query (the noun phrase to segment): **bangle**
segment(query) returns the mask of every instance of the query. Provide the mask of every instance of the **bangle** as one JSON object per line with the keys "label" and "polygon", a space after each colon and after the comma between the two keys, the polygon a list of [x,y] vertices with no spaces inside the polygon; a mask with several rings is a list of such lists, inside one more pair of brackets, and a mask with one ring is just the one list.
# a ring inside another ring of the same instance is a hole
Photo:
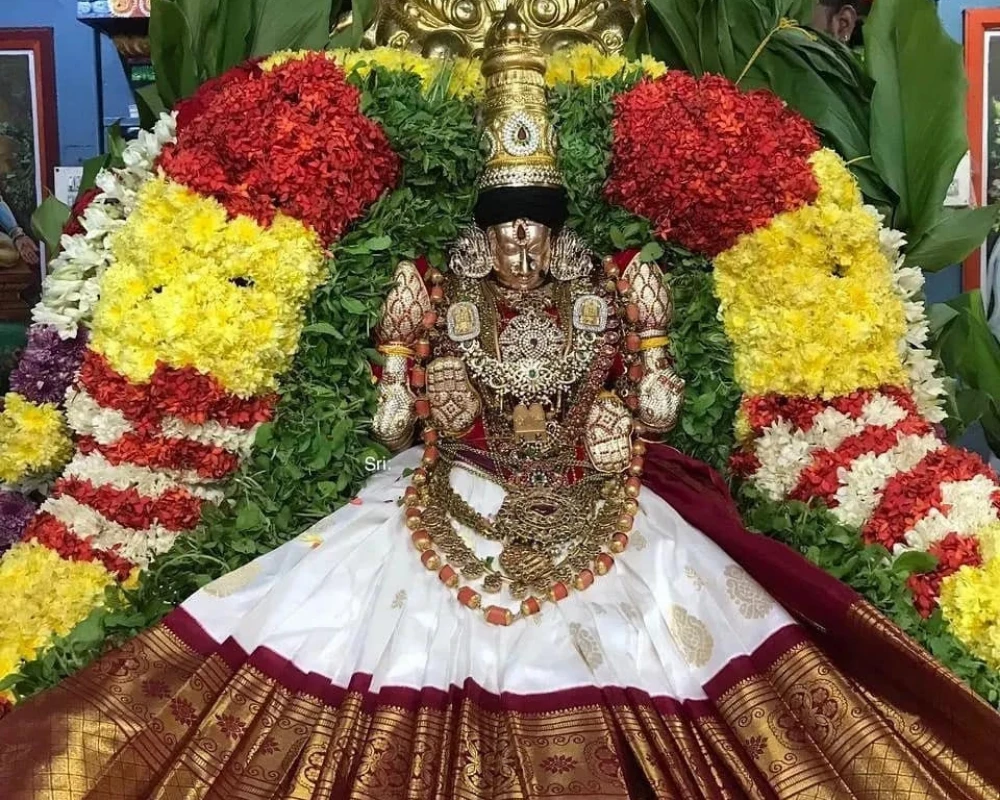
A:
{"label": "bangle", "polygon": [[388,343],[388,344],[377,346],[377,352],[387,356],[398,356],[411,357],[415,354],[412,349],[399,343]]}
{"label": "bangle", "polygon": [[23,228],[19,227],[14,227],[10,234],[10,238],[15,241],[26,236],[27,235]]}
{"label": "bangle", "polygon": [[669,337],[665,336],[659,336],[642,340],[640,344],[640,351],[645,351],[663,347],[666,347],[669,343]]}

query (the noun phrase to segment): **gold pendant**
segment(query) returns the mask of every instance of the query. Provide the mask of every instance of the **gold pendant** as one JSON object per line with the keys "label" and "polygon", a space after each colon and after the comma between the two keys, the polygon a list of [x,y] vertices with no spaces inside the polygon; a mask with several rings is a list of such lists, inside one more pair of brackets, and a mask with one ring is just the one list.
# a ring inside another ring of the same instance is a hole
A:
{"label": "gold pendant", "polygon": [[513,429],[515,439],[520,443],[543,443],[547,440],[546,416],[543,406],[538,403],[527,406],[519,404],[513,409]]}

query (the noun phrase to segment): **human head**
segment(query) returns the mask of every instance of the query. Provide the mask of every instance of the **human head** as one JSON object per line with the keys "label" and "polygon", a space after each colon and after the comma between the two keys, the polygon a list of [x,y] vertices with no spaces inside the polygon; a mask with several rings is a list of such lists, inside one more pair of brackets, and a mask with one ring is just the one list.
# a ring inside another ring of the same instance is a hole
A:
{"label": "human head", "polygon": [[860,21],[862,16],[867,12],[869,4],[868,0],[818,0],[814,10],[812,24],[815,29],[823,31],[833,36],[845,44],[857,44],[861,28]]}

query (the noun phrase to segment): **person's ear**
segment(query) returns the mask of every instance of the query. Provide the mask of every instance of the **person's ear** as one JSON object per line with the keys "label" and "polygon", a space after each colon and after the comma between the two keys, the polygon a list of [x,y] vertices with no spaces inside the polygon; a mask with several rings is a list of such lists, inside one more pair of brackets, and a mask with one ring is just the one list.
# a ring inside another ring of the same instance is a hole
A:
{"label": "person's ear", "polygon": [[858,24],[858,14],[856,9],[851,5],[846,5],[837,12],[834,18],[834,24],[835,34],[839,40],[845,43],[849,43],[853,37],[854,32]]}

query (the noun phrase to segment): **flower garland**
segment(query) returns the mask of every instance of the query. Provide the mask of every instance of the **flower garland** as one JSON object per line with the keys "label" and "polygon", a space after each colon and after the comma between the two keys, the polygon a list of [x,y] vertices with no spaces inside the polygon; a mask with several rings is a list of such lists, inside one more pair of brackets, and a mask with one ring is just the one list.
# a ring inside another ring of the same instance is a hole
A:
{"label": "flower garland", "polygon": [[[285,61],[279,69],[240,72],[234,79],[213,88],[211,102],[203,106],[200,114],[179,127],[177,142],[164,148],[159,164],[167,176],[208,198],[215,198],[232,216],[245,215],[263,225],[270,225],[281,212],[314,230],[326,244],[334,240],[376,200],[387,185],[395,185],[399,174],[399,160],[389,147],[379,126],[359,112],[360,92],[346,81],[343,69],[327,56],[317,53]],[[207,218],[200,234],[207,243],[215,232]]]}
{"label": "flower garland", "polygon": [[[30,659],[55,636],[64,636],[100,601],[113,578],[102,565],[62,559],[56,551],[37,543],[21,543],[15,545],[0,562],[0,605],[5,611],[0,617],[0,675],[10,675],[24,659]],[[37,602],[40,597],[46,598],[44,603]]]}
{"label": "flower garland", "polygon": [[[66,415],[77,435],[76,455],[22,536],[68,562],[102,570],[108,579],[123,581],[136,575],[200,523],[206,501],[220,500],[219,484],[232,475],[249,452],[258,428],[273,418],[277,378],[292,362],[303,327],[303,307],[326,275],[326,256],[317,227],[331,240],[398,178],[398,160],[376,124],[359,113],[359,96],[333,61],[309,57],[268,73],[251,67],[236,70],[236,77],[208,86],[211,104],[195,96],[187,106],[176,141],[162,149],[158,175],[129,188],[106,182],[103,196],[115,194],[122,214],[101,238],[102,252],[87,348],[79,358],[78,376],[66,395]],[[224,202],[193,189],[243,155],[247,140],[217,139],[231,133],[217,111],[240,98],[257,112],[274,115],[277,123],[255,129],[255,146],[284,158],[242,163],[241,190],[223,181],[214,187]],[[276,197],[247,196],[246,187],[274,186],[277,170],[304,176],[317,169],[351,190],[351,198],[328,198],[309,207],[302,195],[278,209]],[[59,618],[79,622],[100,598],[79,594],[76,607],[62,606]],[[295,126],[307,108],[317,111],[321,126],[289,137],[286,123]],[[40,593],[22,602],[46,615],[49,599]],[[8,395],[6,414],[25,416],[19,395]],[[19,427],[36,433],[35,447],[45,443],[37,422]],[[66,440],[52,464],[65,461],[72,451]],[[84,213],[84,226],[95,213],[93,202]],[[202,175],[186,172],[201,164]],[[21,461],[40,460],[29,452]],[[29,658],[23,644],[16,651]]]}
{"label": "flower garland", "polygon": [[610,178],[605,190],[610,201],[652,221],[660,238],[672,240],[694,251],[715,255],[731,247],[740,235],[768,224],[776,214],[796,208],[815,199],[818,186],[805,160],[819,148],[818,136],[808,122],[789,111],[778,98],[767,92],[742,93],[725,78],[710,75],[699,79],[675,70],[658,79],[643,81],[617,98]]}
{"label": "flower garland", "polygon": [[[735,377],[746,395],[735,425],[741,445],[730,465],[773,501],[821,502],[834,520],[855,530],[862,542],[883,547],[898,557],[912,551],[928,554],[937,565],[906,580],[917,610],[925,618],[935,613],[940,592],[947,592],[945,616],[960,639],[982,658],[994,658],[998,609],[975,603],[974,596],[996,569],[990,560],[984,566],[978,532],[1000,519],[1000,480],[977,456],[945,444],[934,425],[943,419],[944,386],[927,345],[929,326],[921,295],[922,275],[902,259],[903,235],[885,228],[877,211],[865,205],[856,182],[838,155],[820,148],[811,128],[772,98],[740,93],[721,78],[669,75],[657,81],[644,81],[618,98],[609,198],[653,220],[657,233],[714,256],[715,289],[725,330],[733,345]],[[678,133],[660,137],[666,119]]]}
{"label": "flower garland", "polygon": [[51,404],[35,405],[17,393],[11,392],[4,397],[3,409],[0,413],[0,481],[10,484],[20,483],[33,474],[50,472],[65,463],[72,451],[72,446],[63,421],[56,407]]}
{"label": "flower garland", "polygon": [[607,55],[594,45],[582,44],[574,47],[561,49],[548,58],[545,79],[548,86],[585,84],[625,75],[643,75],[653,78],[659,78],[667,73],[667,68],[663,63],[647,55],[642,55],[638,61],[632,61],[617,55]]}

